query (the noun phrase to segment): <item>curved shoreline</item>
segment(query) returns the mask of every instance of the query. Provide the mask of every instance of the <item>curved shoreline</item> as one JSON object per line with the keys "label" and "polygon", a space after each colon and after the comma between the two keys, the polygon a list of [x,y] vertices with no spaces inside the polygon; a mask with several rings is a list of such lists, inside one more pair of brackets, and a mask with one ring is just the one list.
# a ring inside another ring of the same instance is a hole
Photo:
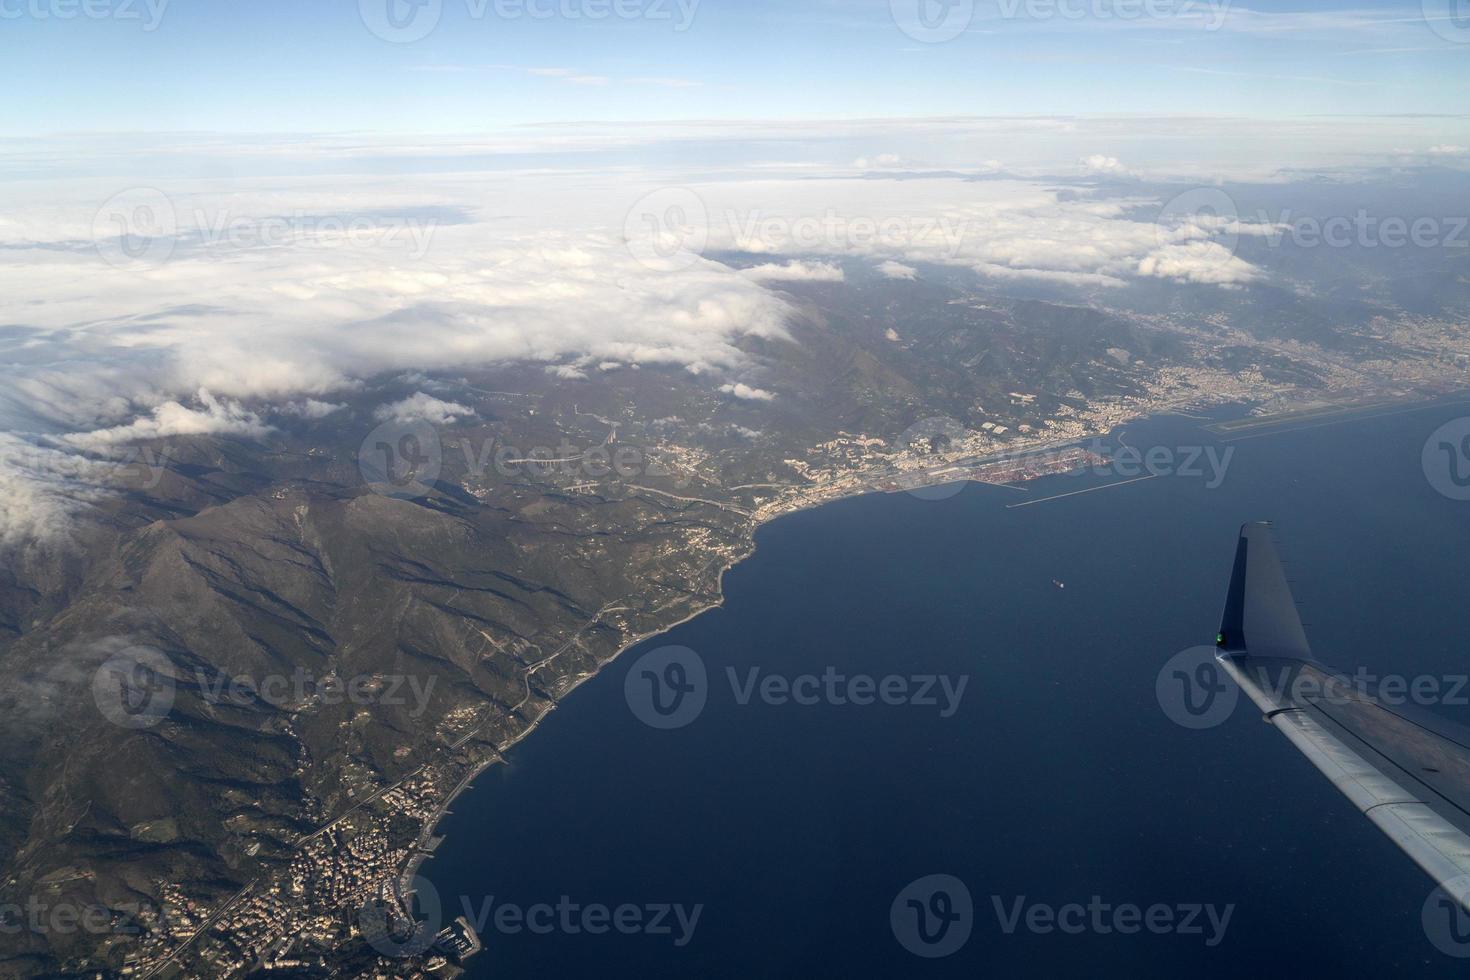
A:
{"label": "curved shoreline", "polygon": [[[764,527],[789,516],[837,502],[876,494],[909,493],[927,486],[940,486],[958,482],[984,482],[967,478],[960,480],[943,480],[917,486],[886,489],[868,485],[853,492],[801,500],[796,507],[762,518],[759,510],[749,513],[749,549],[738,558],[722,565],[715,576],[713,601],[666,625],[636,636],[620,647],[594,671],[575,679],[560,696],[566,696],[600,675],[626,652],[652,638],[666,634],[725,603],[724,578],[731,569],[753,556],[759,548],[755,536]],[[460,795],[469,789],[476,778],[495,766],[507,762],[505,755],[533,732],[560,704],[560,697],[513,739],[495,747],[495,756],[474,767],[453,789],[425,825],[414,846],[414,851],[398,876],[397,884],[401,895],[411,895],[422,866],[438,852],[426,850],[425,845],[436,837],[438,827]],[[976,466],[1015,457],[1059,451],[1076,446],[1086,438],[1102,438],[1144,416],[1140,414],[1107,433],[1038,444],[968,461],[965,465]],[[534,666],[522,676],[525,681],[548,660]],[[717,506],[714,501],[694,501],[709,506]]]}
{"label": "curved shoreline", "polygon": [[[538,728],[560,705],[560,697],[551,706],[511,740],[495,748],[495,756],[472,768],[446,797],[443,803],[426,823],[404,868],[398,878],[400,893],[406,895],[413,894],[412,881],[419,876],[419,869],[438,852],[425,850],[423,845],[437,836],[438,824],[448,815],[454,801],[470,788],[474,780],[493,767],[507,762],[505,755]],[[723,581],[727,572],[756,553],[755,533],[762,527],[779,519],[783,514],[771,520],[755,522],[750,531],[750,549],[739,558],[722,566],[715,577],[715,600],[666,626],[638,635],[620,647],[594,671],[574,680],[560,696],[565,697],[596,677],[628,651],[648,640],[667,633],[725,604]],[[528,680],[534,668],[522,677]]]}
{"label": "curved shoreline", "polygon": [[[753,556],[759,548],[755,538],[760,529],[785,517],[832,503],[882,493],[912,492],[925,486],[939,486],[959,482],[986,482],[966,477],[961,480],[937,480],[932,484],[892,489],[866,485],[849,492],[800,499],[792,508],[762,518],[761,507],[750,513],[749,549],[737,558],[722,565],[715,576],[713,601],[662,627],[640,634],[621,646],[595,670],[574,679],[557,700],[551,702],[550,707],[513,738],[496,748],[495,756],[474,767],[455,787],[427,822],[398,878],[398,884],[405,896],[412,893],[411,884],[420,874],[423,865],[437,853],[424,850],[423,845],[434,838],[439,825],[460,795],[469,789],[477,777],[497,764],[506,762],[505,754],[531,734],[560,704],[560,700],[597,676],[629,650],[652,638],[668,633],[704,614],[725,604],[724,577],[732,568]],[[1108,431],[1011,450],[953,465],[977,466],[1010,458],[1058,451],[1079,446],[1088,439],[1106,439],[1121,433],[1127,427],[1145,419],[1179,415],[1200,422],[1209,417],[1186,414],[1185,409],[1220,408],[1232,403],[1203,406],[1194,401],[1167,410],[1136,414],[1120,421]],[[1406,409],[1427,409],[1460,396],[1452,392],[1398,401]],[[1351,399],[1344,399],[1338,408],[1346,422],[1353,416]],[[533,672],[550,660],[532,667],[523,677],[527,682]],[[719,506],[715,501],[694,501],[709,506]]]}
{"label": "curved shoreline", "polygon": [[[789,516],[837,502],[877,494],[910,493],[928,486],[942,486],[954,483],[985,483],[968,477],[960,480],[937,480],[933,483],[895,489],[865,485],[853,492],[799,499],[795,507],[762,518],[760,509],[747,513],[750,519],[748,550],[738,558],[723,565],[715,575],[713,601],[666,625],[636,636],[620,647],[594,671],[574,680],[560,696],[564,697],[598,676],[630,649],[652,638],[666,634],[725,603],[724,578],[729,571],[755,554],[758,548],[756,536],[760,529]],[[421,877],[420,870],[438,851],[427,851],[423,845],[437,837],[437,828],[460,795],[469,789],[476,778],[496,765],[506,762],[505,754],[530,735],[560,704],[560,697],[550,707],[513,738],[495,748],[495,756],[474,767],[454,788],[427,822],[396,881],[401,895],[412,895],[414,879]],[[1059,451],[1075,447],[1088,438],[1104,438],[1148,415],[1140,414],[1123,421],[1107,432],[1026,446],[954,464],[974,467],[1018,457]],[[522,675],[524,681],[548,661],[542,661]],[[722,506],[713,501],[692,501],[709,506]]]}

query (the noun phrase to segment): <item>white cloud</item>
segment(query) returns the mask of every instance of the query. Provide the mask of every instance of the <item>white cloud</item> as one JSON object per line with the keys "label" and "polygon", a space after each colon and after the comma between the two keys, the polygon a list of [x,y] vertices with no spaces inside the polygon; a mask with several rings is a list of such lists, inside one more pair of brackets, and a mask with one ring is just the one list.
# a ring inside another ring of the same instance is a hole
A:
{"label": "white cloud", "polygon": [[743,383],[723,384],[719,390],[742,400],[770,401],[775,398],[774,393],[762,389],[749,386]]}
{"label": "white cloud", "polygon": [[0,433],[0,547],[10,547],[37,541],[48,544],[66,539],[74,515],[103,496],[112,468],[105,463],[27,442],[5,433]]}
{"label": "white cloud", "polygon": [[852,165],[858,169],[865,170],[875,169],[880,170],[889,170],[909,168],[912,164],[899,155],[891,153],[883,153],[870,157],[866,156],[857,158]]}
{"label": "white cloud", "polygon": [[309,398],[301,401],[289,402],[277,409],[280,413],[312,420],[324,418],[346,408],[346,404],[326,402]]}
{"label": "white cloud", "polygon": [[472,408],[456,403],[444,401],[422,392],[418,392],[405,399],[378,407],[374,412],[374,417],[380,421],[398,421],[402,422],[423,421],[438,425],[448,424],[476,414]]}
{"label": "white cloud", "polygon": [[742,274],[754,281],[813,281],[836,282],[844,281],[845,277],[843,270],[834,264],[793,260],[784,264],[763,264],[742,270]]}
{"label": "white cloud", "polygon": [[1107,288],[1123,287],[1128,283],[1123,279],[1110,274],[1064,270],[1017,267],[979,261],[971,267],[977,274],[994,279],[1013,281],[1028,280],[1082,288],[1102,287]]}
{"label": "white cloud", "polygon": [[1225,285],[1256,279],[1261,273],[1244,260],[1223,261],[1214,249],[1154,254],[1169,245],[1216,242],[1229,259],[1229,236],[1270,234],[1271,225],[1204,214],[1166,217],[1163,226],[1134,216],[1162,203],[1155,197],[1110,197],[1092,189],[1063,189],[1027,180],[962,181],[938,177],[921,179],[844,181],[815,179],[753,182],[740,187],[762,202],[759,208],[722,207],[712,191],[709,198],[711,246],[751,252],[808,255],[814,260],[837,253],[895,265],[895,270],[926,264],[965,267],[991,279],[1043,282],[1089,290],[1115,288],[1140,277]]}
{"label": "white cloud", "polygon": [[898,262],[889,260],[881,263],[877,266],[878,272],[884,276],[891,279],[912,280],[917,278],[917,268]]}
{"label": "white cloud", "polygon": [[1126,174],[1127,170],[1116,157],[1100,154],[1091,154],[1080,161],[1081,166],[1089,173],[1106,174]]}
{"label": "white cloud", "polygon": [[1236,285],[1262,278],[1257,268],[1236,257],[1226,248],[1214,241],[1190,241],[1184,243],[1168,245],[1151,253],[1139,261],[1138,271],[1140,275],[1192,283],[1220,285]]}
{"label": "white cloud", "polygon": [[122,444],[131,444],[177,436],[192,436],[214,434],[234,434],[257,438],[266,435],[271,428],[238,402],[216,398],[207,388],[199,388],[195,400],[199,408],[189,407],[177,401],[167,401],[155,407],[149,415],[127,424],[65,435],[62,441],[88,451]]}
{"label": "white cloud", "polygon": [[[264,436],[273,413],[320,419],[340,407],[336,395],[376,378],[510,362],[541,364],[557,377],[579,378],[603,365],[676,367],[697,375],[728,377],[751,365],[744,338],[785,339],[790,306],[768,283],[843,280],[836,257],[868,260],[884,275],[907,278],[921,263],[970,269],[992,278],[1031,279],[1095,290],[1143,276],[1224,285],[1250,280],[1258,270],[1208,246],[1239,229],[1206,224],[1166,232],[1132,216],[1151,200],[1101,197],[1095,192],[1012,178],[981,181],[768,175],[742,168],[729,179],[683,180],[604,173],[422,176],[413,181],[342,177],[169,184],[165,201],[178,231],[165,260],[109,263],[91,241],[99,205],[117,194],[116,182],[0,183],[0,353],[9,373],[0,394],[0,434],[86,451],[190,433]],[[706,257],[646,266],[624,240],[627,218],[644,195],[673,186],[690,187],[708,219],[708,256],[722,249],[761,249],[781,259],[742,272]],[[52,510],[34,502],[35,494],[61,490],[41,472],[20,478],[12,467],[7,486],[24,479],[30,504],[7,506],[5,520],[45,525],[74,508],[77,495],[61,496]],[[221,236],[217,230],[281,215],[298,216],[306,227],[267,248]],[[725,393],[761,401],[771,393],[742,385]],[[361,242],[341,230],[360,218],[371,233]],[[770,227],[786,231],[769,241],[745,237]],[[463,405],[438,410],[452,416],[470,411]]]}

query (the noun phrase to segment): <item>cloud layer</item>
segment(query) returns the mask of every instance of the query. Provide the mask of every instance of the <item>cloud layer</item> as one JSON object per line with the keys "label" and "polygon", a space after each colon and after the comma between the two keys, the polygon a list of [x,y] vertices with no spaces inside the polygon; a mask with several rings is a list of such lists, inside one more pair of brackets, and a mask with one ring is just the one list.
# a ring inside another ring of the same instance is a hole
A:
{"label": "cloud layer", "polygon": [[[994,280],[1029,279],[1093,289],[1147,276],[1215,286],[1242,283],[1260,274],[1217,242],[1229,229],[1185,215],[1156,223],[1134,215],[1159,201],[1016,179],[872,178],[757,179],[746,171],[737,179],[692,183],[606,173],[423,176],[407,183],[370,178],[184,182],[120,188],[101,181],[7,186],[0,194],[0,349],[10,381],[0,396],[0,430],[10,445],[44,449],[0,459],[0,483],[9,499],[0,517],[8,536],[54,528],[88,498],[85,470],[58,478],[53,453],[104,455],[148,440],[213,432],[262,438],[278,416],[318,419],[341,409],[335,396],[379,375],[515,361],[542,363],[556,377],[579,378],[612,365],[675,365],[749,401],[772,397],[746,383],[742,337],[781,338],[792,308],[778,291],[785,283],[845,281],[839,260],[869,260],[884,277],[912,278],[920,264],[957,265]],[[384,410],[387,417],[449,420],[471,411],[421,394]],[[773,260],[740,270],[713,259],[725,249],[770,255]]]}

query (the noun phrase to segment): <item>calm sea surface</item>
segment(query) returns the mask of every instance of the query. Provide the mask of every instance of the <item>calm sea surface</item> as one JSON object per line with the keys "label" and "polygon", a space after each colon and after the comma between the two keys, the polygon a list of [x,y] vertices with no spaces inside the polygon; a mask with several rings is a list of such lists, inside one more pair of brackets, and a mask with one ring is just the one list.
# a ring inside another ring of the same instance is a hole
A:
{"label": "calm sea surface", "polygon": [[[1432,884],[1243,700],[1224,724],[1197,732],[1174,724],[1159,705],[1155,679],[1172,654],[1213,640],[1240,523],[1274,519],[1315,651],[1330,663],[1388,674],[1462,675],[1470,668],[1463,623],[1470,584],[1470,505],[1436,493],[1420,465],[1426,437],[1466,408],[1441,407],[1224,443],[1187,418],[1129,425],[1127,444],[1170,451],[1177,466],[1198,446],[1234,450],[1222,480],[1178,474],[1019,508],[1006,505],[1119,480],[1100,474],[1047,478],[1020,490],[971,485],[945,500],[878,494],[791,516],[761,530],[756,555],[726,575],[727,604],[633,650],[573,694],[502,766],[483,775],[440,827],[449,838],[425,870],[449,916],[490,912],[471,977],[1238,977],[1243,975],[1462,976],[1466,967],[1430,946],[1419,918]],[[758,691],[743,705],[729,678],[821,676],[829,668],[843,675],[967,678],[957,709],[947,718],[937,683],[938,704],[766,704]],[[1014,910],[1095,902],[1109,906],[1234,907],[1222,938],[1200,912],[1202,934],[1036,931],[1004,922]],[[915,957],[894,936],[889,908],[910,882],[940,873],[962,881],[973,899],[968,942],[944,959]],[[673,644],[694,650],[708,673],[705,708],[684,728],[656,730],[630,711],[624,683],[644,653]],[[667,912],[668,934],[582,931],[583,908],[625,906],[623,924],[652,922],[661,906],[702,907],[692,933]],[[529,910],[541,902],[554,908],[549,933],[495,926],[497,909]],[[576,903],[568,931],[556,904]]]}

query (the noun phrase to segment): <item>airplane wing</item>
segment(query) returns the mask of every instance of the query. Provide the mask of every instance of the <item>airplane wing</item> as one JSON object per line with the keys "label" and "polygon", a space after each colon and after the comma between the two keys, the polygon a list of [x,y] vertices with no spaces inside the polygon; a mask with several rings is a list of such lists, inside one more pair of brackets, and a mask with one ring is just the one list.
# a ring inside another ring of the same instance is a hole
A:
{"label": "airplane wing", "polygon": [[1470,909],[1470,730],[1451,724],[1364,681],[1327,668],[1313,657],[1277,554],[1269,523],[1254,523],[1242,529],[1217,645],[1217,661],[1273,723],[1346,797],[1466,909]]}

